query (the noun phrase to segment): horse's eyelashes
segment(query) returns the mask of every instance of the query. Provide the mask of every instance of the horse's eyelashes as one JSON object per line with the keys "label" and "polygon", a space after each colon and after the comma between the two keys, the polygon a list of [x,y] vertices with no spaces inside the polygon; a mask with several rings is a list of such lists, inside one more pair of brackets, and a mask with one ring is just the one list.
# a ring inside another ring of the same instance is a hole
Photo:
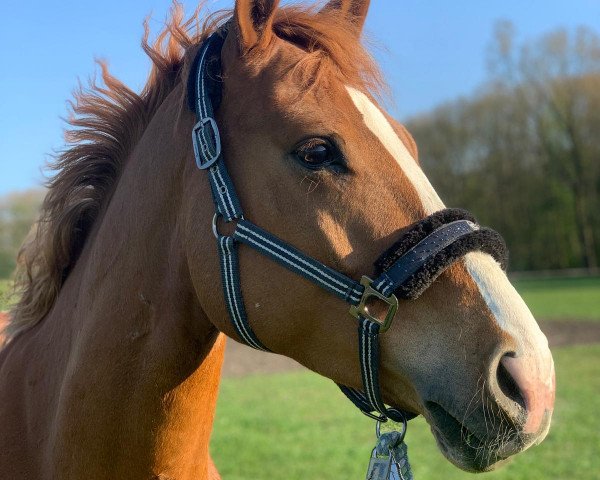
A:
{"label": "horse's eyelashes", "polygon": [[307,146],[297,151],[297,154],[303,163],[310,167],[319,167],[330,163],[334,158],[330,147],[326,145],[320,144],[321,145]]}
{"label": "horse's eyelashes", "polygon": [[335,166],[337,172],[343,165],[343,156],[335,144],[328,139],[320,138],[312,138],[304,141],[296,147],[292,153],[293,157],[304,167],[313,170],[319,170],[331,166]]}

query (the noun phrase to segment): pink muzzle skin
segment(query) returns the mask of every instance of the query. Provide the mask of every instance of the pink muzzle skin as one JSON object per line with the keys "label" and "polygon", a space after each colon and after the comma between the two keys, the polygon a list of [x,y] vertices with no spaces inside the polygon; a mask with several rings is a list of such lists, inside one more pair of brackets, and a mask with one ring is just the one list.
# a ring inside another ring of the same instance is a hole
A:
{"label": "pink muzzle skin", "polygon": [[527,413],[527,419],[523,429],[523,433],[528,434],[535,434],[539,432],[546,412],[552,412],[555,398],[555,375],[553,362],[550,360],[549,364],[538,364],[535,360],[528,358],[504,356],[501,361],[503,366],[514,380],[519,389],[524,400]]}

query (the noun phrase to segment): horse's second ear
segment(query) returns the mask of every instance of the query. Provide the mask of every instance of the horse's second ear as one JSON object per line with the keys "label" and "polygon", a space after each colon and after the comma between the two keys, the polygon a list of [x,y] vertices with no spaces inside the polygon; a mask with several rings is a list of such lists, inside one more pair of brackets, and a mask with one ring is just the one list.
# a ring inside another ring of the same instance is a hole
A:
{"label": "horse's second ear", "polygon": [[240,36],[242,51],[246,52],[259,44],[263,45],[267,44],[272,33],[272,27],[273,16],[279,2],[279,0],[236,0],[234,14]]}
{"label": "horse's second ear", "polygon": [[322,10],[330,13],[337,12],[347,18],[349,22],[355,26],[359,35],[362,30],[370,4],[370,0],[330,0]]}

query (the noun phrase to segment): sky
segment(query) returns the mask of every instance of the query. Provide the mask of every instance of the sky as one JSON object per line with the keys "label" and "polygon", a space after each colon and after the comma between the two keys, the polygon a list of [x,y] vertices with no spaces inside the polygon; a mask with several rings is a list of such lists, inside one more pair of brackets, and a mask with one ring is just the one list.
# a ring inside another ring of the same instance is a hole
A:
{"label": "sky", "polygon": [[[143,19],[151,13],[150,25],[154,33],[160,29],[171,5],[170,0],[37,1],[1,0],[0,5],[0,162],[0,195],[37,186],[43,182],[42,166],[63,146],[64,119],[68,114],[68,101],[79,80],[85,81],[96,72],[95,57],[108,60],[112,73],[137,91],[143,86],[149,70],[149,62],[140,48]],[[583,24],[600,32],[600,0],[466,0],[458,1],[436,0],[372,0],[365,31],[374,45],[373,53],[379,61],[392,93],[388,106],[390,113],[401,120],[430,109],[441,103],[474,92],[486,79],[486,51],[491,41],[494,25],[499,20],[510,20],[515,25],[519,40],[533,39],[548,31],[561,27],[574,28]],[[207,0],[210,11],[231,7],[233,0]],[[192,12],[197,2],[184,0],[186,12]]]}

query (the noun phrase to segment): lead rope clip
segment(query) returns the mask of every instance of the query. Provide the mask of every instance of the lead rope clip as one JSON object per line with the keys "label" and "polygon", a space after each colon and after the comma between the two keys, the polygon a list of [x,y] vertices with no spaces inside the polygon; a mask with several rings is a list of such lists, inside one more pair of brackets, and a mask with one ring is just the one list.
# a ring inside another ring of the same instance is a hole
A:
{"label": "lead rope clip", "polygon": [[376,422],[376,430],[377,442],[375,447],[372,451],[366,476],[366,480],[413,480],[413,474],[408,459],[407,446],[404,440],[406,432],[406,422],[403,426],[402,432],[395,430],[380,434],[380,422]]}

